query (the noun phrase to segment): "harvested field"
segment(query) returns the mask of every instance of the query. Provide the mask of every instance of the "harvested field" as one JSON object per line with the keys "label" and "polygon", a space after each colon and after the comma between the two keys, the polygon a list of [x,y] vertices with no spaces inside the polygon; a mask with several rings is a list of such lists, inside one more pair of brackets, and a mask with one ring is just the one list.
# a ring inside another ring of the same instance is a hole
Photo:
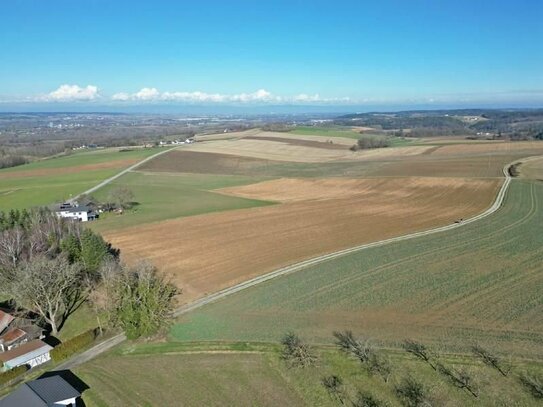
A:
{"label": "harvested field", "polygon": [[250,136],[245,138],[245,140],[263,140],[284,143],[291,145],[300,146],[319,148],[329,149],[336,150],[345,150],[349,148],[342,144],[335,144],[332,142],[316,141],[300,139],[292,138],[281,137],[261,136]]}
{"label": "harvested field", "polygon": [[219,340],[264,341],[273,340],[286,331],[292,330],[316,342],[330,343],[332,330],[351,329],[388,346],[398,346],[407,337],[447,350],[468,352],[471,344],[479,342],[504,353],[539,359],[543,354],[543,275],[541,271],[541,259],[543,255],[543,237],[541,233],[543,192],[543,184],[536,181],[513,180],[502,209],[481,221],[456,230],[370,249],[344,256],[250,288],[186,315],[172,332],[180,340]]}
{"label": "harvested field", "polygon": [[319,148],[312,146],[288,144],[284,142],[266,140],[264,137],[276,137],[274,133],[260,133],[258,137],[245,138],[230,140],[222,140],[204,143],[199,143],[188,146],[187,151],[209,152],[256,158],[267,160],[309,163],[314,163],[338,161],[349,161],[379,159],[387,157],[403,157],[421,154],[434,146],[421,146],[393,147],[353,152],[347,149],[342,150]]}
{"label": "harvested field", "polygon": [[520,171],[520,177],[532,179],[543,180],[543,157],[540,158],[524,161],[522,163],[519,167]]}
{"label": "harvested field", "polygon": [[148,162],[141,166],[139,170],[143,171],[166,172],[195,173],[226,174],[248,174],[268,165],[268,161],[264,160],[247,157],[243,157],[217,153],[189,151],[185,150],[175,150]]}
{"label": "harvested field", "polygon": [[505,154],[510,153],[525,152],[525,155],[534,155],[543,152],[543,141],[522,141],[518,142],[498,142],[476,143],[466,143],[450,145],[444,145],[433,154],[436,155],[477,155],[493,153],[498,153]]}
{"label": "harvested field", "polygon": [[[125,259],[134,260],[140,257],[149,258],[168,274],[172,274],[174,281],[184,289],[183,303],[203,295],[251,278],[281,266],[321,254],[414,231],[451,223],[457,219],[481,212],[490,204],[501,182],[497,179],[482,180],[429,178],[391,179],[381,180],[283,180],[224,190],[230,193],[251,196],[266,196],[270,199],[288,201],[281,205],[197,216],[145,225],[105,233],[106,238],[121,250]],[[298,189],[305,189],[308,196],[316,200],[301,200]]]}

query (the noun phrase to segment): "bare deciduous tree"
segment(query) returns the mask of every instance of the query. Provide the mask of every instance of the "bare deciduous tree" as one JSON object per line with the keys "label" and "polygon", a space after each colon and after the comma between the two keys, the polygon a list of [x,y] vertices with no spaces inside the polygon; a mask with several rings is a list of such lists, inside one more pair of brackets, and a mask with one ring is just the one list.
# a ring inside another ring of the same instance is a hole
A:
{"label": "bare deciduous tree", "polygon": [[419,343],[412,340],[404,340],[403,347],[407,352],[412,354],[419,359],[427,363],[435,370],[437,370],[436,364],[432,362],[433,356],[424,344]]}
{"label": "bare deciduous tree", "polygon": [[108,200],[114,203],[118,208],[125,209],[130,207],[134,198],[133,192],[128,188],[124,186],[120,186],[115,188],[109,193]]}
{"label": "bare deciduous tree", "polygon": [[63,255],[53,259],[42,256],[22,263],[11,272],[2,274],[2,285],[19,306],[39,314],[49,324],[54,335],[58,333],[59,327],[82,298],[82,271],[79,264],[70,264]]}
{"label": "bare deciduous tree", "polygon": [[405,406],[410,407],[415,407],[428,406],[430,405],[427,399],[427,392],[423,384],[414,378],[409,376],[403,379],[399,384],[395,386],[396,395],[397,395]]}
{"label": "bare deciduous tree", "polygon": [[464,389],[477,399],[478,394],[475,389],[473,377],[465,370],[457,370],[451,367],[448,367],[438,362],[437,370],[446,377],[447,377],[452,384],[456,387],[460,389]]}
{"label": "bare deciduous tree", "polygon": [[348,354],[350,354],[358,359],[360,362],[365,363],[369,360],[373,350],[368,340],[364,341],[359,340],[354,337],[353,332],[348,330],[343,332],[333,332],[334,337],[336,338],[336,345],[343,351]]}
{"label": "bare deciduous tree", "polygon": [[384,405],[381,401],[377,399],[372,395],[368,393],[364,392],[358,392],[356,398],[352,403],[352,407],[380,407]]}
{"label": "bare deciduous tree", "polygon": [[534,398],[539,399],[543,399],[543,378],[536,375],[532,373],[524,373],[519,377],[520,382],[530,393]]}
{"label": "bare deciduous tree", "polygon": [[7,269],[14,269],[22,259],[25,251],[25,231],[20,227],[16,227],[2,231],[0,234],[0,267]]}
{"label": "bare deciduous tree", "polygon": [[295,333],[289,332],[282,338],[281,343],[283,345],[282,358],[293,367],[300,367],[304,368],[316,364],[317,358],[310,346],[302,341]]}
{"label": "bare deciduous tree", "polygon": [[343,380],[339,377],[335,375],[330,375],[332,376],[327,376],[322,379],[321,382],[331,397],[342,405],[345,405],[346,396],[345,391],[343,387]]}
{"label": "bare deciduous tree", "polygon": [[481,346],[476,344],[476,345],[472,346],[472,352],[479,358],[487,365],[499,371],[499,373],[506,377],[512,368],[510,364],[503,361],[496,355]]}

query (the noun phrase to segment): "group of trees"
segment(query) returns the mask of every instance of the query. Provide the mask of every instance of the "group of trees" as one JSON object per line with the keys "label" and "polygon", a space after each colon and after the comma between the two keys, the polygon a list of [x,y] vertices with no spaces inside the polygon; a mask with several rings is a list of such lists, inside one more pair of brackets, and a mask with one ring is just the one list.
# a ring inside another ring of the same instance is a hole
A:
{"label": "group of trees", "polygon": [[391,143],[390,137],[373,135],[365,135],[358,140],[356,144],[351,147],[352,151],[389,147]]}
{"label": "group of trees", "polygon": [[[376,375],[382,379],[384,383],[388,383],[393,371],[393,365],[383,352],[378,350],[366,339],[355,337],[351,331],[333,332],[336,346],[341,352],[358,361],[363,369],[370,375]],[[435,372],[457,389],[464,391],[475,399],[479,398],[479,392],[475,376],[464,368],[459,369],[445,363],[442,359],[423,344],[412,340],[406,340],[403,344],[404,350],[420,361],[426,364]],[[352,392],[340,376],[333,374],[322,378],[321,383],[332,399],[340,405],[356,407],[375,407],[388,405],[369,392]],[[391,380],[394,394],[403,405],[410,407],[433,405],[431,394],[428,387],[421,381],[409,374]],[[281,342],[283,346],[282,358],[288,363],[289,367],[307,368],[316,364],[318,360],[317,353],[294,333],[289,333],[283,337]],[[509,377],[512,371],[511,363],[490,350],[476,344],[471,347],[473,355],[485,365],[495,370],[503,377]],[[522,372],[517,377],[518,382],[536,399],[543,400],[543,379],[534,373]]]}
{"label": "group of trees", "polygon": [[47,324],[53,335],[57,334],[66,320],[83,302],[87,301],[107,317],[103,324],[123,328],[131,338],[153,335],[165,324],[172,309],[174,296],[178,293],[173,286],[163,279],[152,266],[139,264],[131,268],[119,262],[119,251],[115,249],[100,236],[80,223],[64,219],[45,209],[36,209],[29,211],[11,211],[2,218],[0,233],[0,293],[12,299],[17,309],[27,314],[34,314]]}

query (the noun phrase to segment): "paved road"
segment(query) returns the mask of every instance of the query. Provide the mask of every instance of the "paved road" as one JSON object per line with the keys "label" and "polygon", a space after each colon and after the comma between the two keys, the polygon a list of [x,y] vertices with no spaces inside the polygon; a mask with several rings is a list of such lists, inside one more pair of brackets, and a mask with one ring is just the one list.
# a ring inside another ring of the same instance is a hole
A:
{"label": "paved road", "polygon": [[[511,181],[509,173],[509,167],[515,163],[507,164],[503,169],[505,179],[492,205],[484,212],[471,218],[465,220],[461,223],[455,223],[445,226],[419,232],[412,233],[397,237],[383,240],[350,248],[332,253],[320,256],[288,266],[279,269],[209,295],[177,309],[173,315],[177,317],[213,302],[248,288],[281,276],[289,274],[326,261],[359,251],[433,234],[453,230],[483,219],[496,212],[501,206]],[[77,355],[56,368],[56,370],[66,369],[70,369],[84,363],[127,339],[124,334],[120,334],[97,345],[81,354]]]}
{"label": "paved road", "polygon": [[148,157],[129,167],[125,169],[113,176],[105,180],[93,187],[86,191],[85,191],[70,199],[69,202],[72,202],[82,195],[87,195],[92,193],[105,186],[113,181],[118,178],[135,169],[145,163],[176,148],[176,147],[172,148],[166,148],[162,151],[158,152],[158,153]]}

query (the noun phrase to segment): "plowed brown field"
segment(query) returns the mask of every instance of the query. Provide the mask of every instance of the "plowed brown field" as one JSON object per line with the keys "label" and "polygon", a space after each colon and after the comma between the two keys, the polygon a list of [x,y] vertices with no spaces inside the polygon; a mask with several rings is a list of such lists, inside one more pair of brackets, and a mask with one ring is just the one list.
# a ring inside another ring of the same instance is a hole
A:
{"label": "plowed brown field", "polygon": [[283,179],[243,187],[224,189],[223,193],[287,202],[280,205],[196,216],[134,227],[106,233],[106,238],[121,249],[124,260],[133,261],[140,257],[149,259],[171,276],[184,291],[181,301],[186,302],[285,265],[322,254],[369,242],[450,223],[457,219],[479,213],[489,206],[501,183],[499,179],[426,178],[350,179]]}

